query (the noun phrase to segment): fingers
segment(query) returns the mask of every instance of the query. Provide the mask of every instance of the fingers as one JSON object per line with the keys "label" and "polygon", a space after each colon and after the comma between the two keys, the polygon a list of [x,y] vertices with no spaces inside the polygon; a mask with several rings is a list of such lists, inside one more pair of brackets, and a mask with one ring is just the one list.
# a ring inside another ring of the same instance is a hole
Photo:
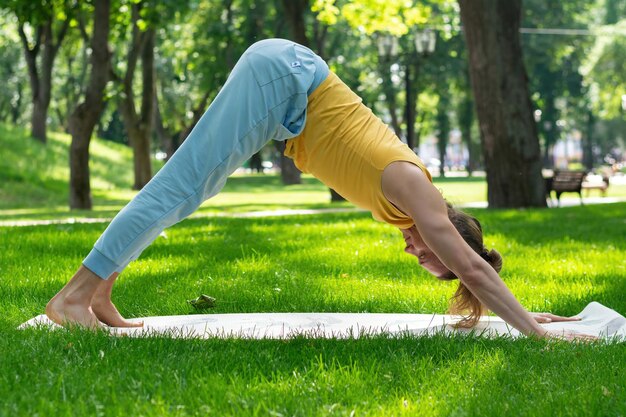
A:
{"label": "fingers", "polygon": [[548,318],[549,318],[554,322],[564,322],[575,321],[579,321],[582,319],[578,317],[570,317],[560,316],[549,313],[547,314]]}
{"label": "fingers", "polygon": [[534,317],[538,323],[562,322],[580,321],[582,319],[578,317],[568,317],[555,315],[551,313],[537,313]]}

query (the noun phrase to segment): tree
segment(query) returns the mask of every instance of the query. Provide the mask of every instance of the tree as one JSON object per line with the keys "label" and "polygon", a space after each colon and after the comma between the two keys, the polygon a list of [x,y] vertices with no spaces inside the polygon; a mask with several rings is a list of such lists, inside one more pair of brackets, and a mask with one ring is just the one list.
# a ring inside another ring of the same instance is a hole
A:
{"label": "tree", "polygon": [[[607,162],[618,155],[610,156],[615,148],[623,148],[626,143],[626,119],[624,115],[626,111],[626,81],[623,76],[626,72],[626,36],[626,18],[612,25],[601,26],[595,30],[607,36],[598,36],[582,68],[587,99],[585,103],[586,126],[584,140],[584,161],[589,169],[594,164],[593,148],[597,148],[601,156],[608,155]],[[609,6],[616,6],[611,2],[607,2],[607,21],[612,21]]]}
{"label": "tree", "polygon": [[0,121],[8,121],[15,125],[23,121],[25,112],[25,99],[28,93],[28,80],[26,64],[23,58],[23,53],[17,29],[17,19],[14,15],[0,11],[0,79],[4,81],[6,86],[13,87],[0,89]]}
{"label": "tree", "polygon": [[[553,164],[552,150],[561,134],[557,121],[564,118],[567,107],[575,108],[580,106],[580,101],[584,98],[582,90],[582,78],[579,73],[581,61],[587,53],[590,37],[586,36],[569,36],[541,35],[531,33],[523,35],[524,60],[529,74],[529,86],[534,104],[537,109],[538,129],[543,145],[543,165],[551,168]],[[593,2],[582,0],[572,0],[565,2],[546,2],[542,0],[525,0],[524,7],[523,26],[527,28],[540,29],[568,28],[575,29],[587,29],[591,23]]]}
{"label": "tree", "polygon": [[479,122],[487,176],[489,206],[494,208],[515,207],[546,207],[545,188],[541,172],[541,162],[539,145],[527,83],[527,77],[523,63],[519,31],[521,19],[521,0],[498,1],[484,0],[459,0],[462,21],[468,50],[471,79]]}
{"label": "tree", "polygon": [[440,177],[445,177],[445,169],[444,171],[446,156],[446,150],[450,133],[450,119],[448,113],[450,99],[446,93],[440,95],[437,107],[437,113],[436,120],[438,135],[438,147],[440,163],[440,171],[439,173]]}
{"label": "tree", "polygon": [[[410,33],[413,26],[426,24],[431,16],[432,4],[445,3],[441,1],[434,1],[427,5],[399,0],[364,0],[352,1],[316,0],[313,5],[313,9],[319,12],[318,18],[330,25],[336,25],[340,17],[347,22],[352,30],[362,33],[375,40],[380,36],[390,35],[399,38]],[[417,59],[412,40],[403,38],[399,43],[397,39],[387,38],[395,44],[391,51],[386,51],[389,55],[382,54],[378,57],[381,86],[388,109],[390,123],[392,128],[398,137],[403,137],[401,125],[406,125],[406,143],[412,148],[418,145],[415,129],[416,115],[416,106],[419,95],[415,89],[416,76],[412,75],[411,68],[416,66]],[[398,115],[397,89],[394,84],[394,75],[392,67],[399,67],[392,61],[398,53],[404,56],[405,65],[404,74],[405,85],[404,92],[404,104],[403,121]]]}
{"label": "tree", "polygon": [[189,4],[189,9],[184,8],[177,10],[162,25],[157,38],[159,46],[156,57],[157,85],[157,93],[155,97],[155,130],[162,150],[168,160],[187,137],[225,81],[229,72],[232,68],[234,41],[238,34],[233,29],[233,0],[226,0],[218,2],[203,1]]}
{"label": "tree", "polygon": [[92,209],[92,204],[90,186],[89,161],[89,146],[91,137],[104,107],[104,93],[109,77],[111,56],[108,47],[108,42],[110,27],[110,0],[94,0],[93,23],[93,33],[91,37],[91,55],[90,76],[83,101],[74,109],[69,118],[69,131],[72,136],[72,140],[70,148],[70,186],[69,203],[71,209]]}
{"label": "tree", "polygon": [[[286,22],[289,28],[290,36],[295,42],[305,46],[310,46],[310,42],[305,30],[304,15],[309,8],[309,0],[281,0],[281,4],[285,14]],[[286,145],[285,141],[275,142],[276,149],[280,152],[281,178],[284,184],[286,185],[301,184],[301,174],[293,161],[284,155]]]}
{"label": "tree", "polygon": [[82,3],[82,7],[78,7],[74,14],[74,24],[68,32],[57,56],[52,84],[54,93],[54,97],[50,104],[49,111],[48,129],[53,130],[61,128],[69,133],[69,121],[71,113],[84,94],[88,84],[88,71],[90,67],[91,37],[89,33],[93,6],[93,1]]}
{"label": "tree", "polygon": [[18,19],[18,31],[24,51],[29,74],[33,106],[31,120],[31,136],[44,143],[46,142],[46,127],[52,88],[52,71],[57,54],[70,25],[70,15],[74,10],[67,1],[42,0],[38,1],[22,0],[13,0],[8,3],[8,8],[14,12]]}
{"label": "tree", "polygon": [[477,155],[479,152],[476,148],[472,133],[472,127],[474,123],[474,101],[472,96],[468,69],[464,68],[463,72],[465,76],[461,77],[462,91],[462,97],[458,104],[457,115],[459,127],[461,134],[462,140],[467,147],[468,153],[468,161],[466,167],[469,177],[477,168],[479,163],[477,160]]}
{"label": "tree", "polygon": [[[144,20],[141,15],[145,2],[140,1],[131,3],[131,38],[126,57],[126,69],[122,77],[114,75],[115,79],[121,86],[121,92],[119,96],[118,105],[133,151],[134,182],[133,189],[139,190],[150,181],[152,175],[150,151],[151,147],[151,136],[154,122],[155,84],[154,52],[155,42],[155,28]],[[141,60],[141,103],[139,111],[135,104],[135,95],[133,89],[135,72],[139,60]]]}
{"label": "tree", "polygon": [[222,0],[212,1],[190,2],[189,9],[178,9],[167,21],[162,23],[158,38],[157,71],[158,78],[157,91],[159,95],[156,122],[156,128],[162,147],[169,157],[186,138],[225,82],[237,59],[249,45],[260,39],[275,36],[273,28],[269,28],[267,22],[275,22],[275,9],[264,2],[257,2],[250,0]]}

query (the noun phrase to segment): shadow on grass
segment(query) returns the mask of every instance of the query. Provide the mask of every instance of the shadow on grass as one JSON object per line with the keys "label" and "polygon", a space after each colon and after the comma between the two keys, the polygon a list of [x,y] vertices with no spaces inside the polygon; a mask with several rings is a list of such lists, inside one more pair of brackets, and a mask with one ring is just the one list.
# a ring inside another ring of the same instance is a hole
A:
{"label": "shadow on grass", "polygon": [[[399,308],[402,312],[419,311],[419,300],[389,299],[367,296],[338,300],[325,285],[325,277],[336,278],[341,275],[358,274],[359,279],[393,282],[396,274],[418,284],[433,278],[418,272],[403,270],[399,271],[400,263],[371,249],[366,258],[356,258],[353,253],[362,245],[370,246],[378,240],[373,229],[360,227],[357,222],[368,221],[369,213],[345,213],[341,214],[252,219],[208,218],[189,219],[173,228],[168,239],[160,238],[144,252],[139,262],[131,266],[118,287],[124,295],[122,301],[138,314],[186,314],[179,309],[186,299],[191,298],[206,290],[214,291],[221,299],[236,302],[219,311],[386,311]],[[0,289],[0,297],[5,300],[13,300],[27,296],[42,306],[60,287],[58,277],[48,276],[59,271],[54,265],[75,258],[77,267],[107,224],[79,225],[71,224],[6,229],[0,241],[6,248],[3,257],[3,271],[15,270],[22,279],[30,277],[27,267],[40,272],[29,281],[15,282]],[[568,231],[570,239],[583,247],[596,243],[625,246],[616,240],[619,230],[609,223],[606,236],[596,237],[585,224],[567,229],[565,224],[549,233],[541,221],[534,219],[527,225],[510,225],[522,221],[518,218],[510,219],[511,213],[485,212],[488,222],[500,233],[526,246],[541,245],[547,248],[563,239],[564,230]],[[598,301],[622,313],[626,313],[626,277],[618,265],[615,274],[604,273],[593,277],[594,289],[587,294],[563,295],[549,301],[551,310],[559,314],[577,314],[589,301]],[[385,246],[393,244],[392,229],[380,229]],[[74,271],[68,269],[61,278],[62,284]],[[597,215],[611,217],[614,209]],[[282,293],[272,292],[275,287],[281,287]],[[571,211],[580,215],[581,208]],[[6,282],[15,278],[3,277]]]}

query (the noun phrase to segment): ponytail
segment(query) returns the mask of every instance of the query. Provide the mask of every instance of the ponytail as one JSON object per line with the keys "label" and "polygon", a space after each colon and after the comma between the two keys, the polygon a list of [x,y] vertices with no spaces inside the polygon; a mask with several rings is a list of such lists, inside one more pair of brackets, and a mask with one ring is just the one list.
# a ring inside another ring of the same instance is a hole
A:
{"label": "ponytail", "polygon": [[[496,250],[492,249],[488,251],[483,244],[483,237],[481,225],[477,219],[461,211],[454,208],[447,202],[449,219],[468,245],[498,272],[502,269],[503,263],[502,257]],[[463,317],[456,325],[457,327],[468,328],[474,327],[487,310],[481,302],[461,281],[451,300],[449,311],[452,314],[457,314]]]}

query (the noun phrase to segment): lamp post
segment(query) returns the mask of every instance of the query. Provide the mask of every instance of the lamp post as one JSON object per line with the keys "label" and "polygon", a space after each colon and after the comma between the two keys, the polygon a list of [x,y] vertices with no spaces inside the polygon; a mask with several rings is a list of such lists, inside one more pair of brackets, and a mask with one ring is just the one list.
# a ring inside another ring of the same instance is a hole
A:
{"label": "lamp post", "polygon": [[381,34],[383,33],[377,35],[376,39],[382,79],[382,87],[388,107],[391,118],[391,125],[397,137],[401,135],[401,130],[396,111],[396,100],[390,73],[390,63],[398,54],[398,39],[390,34]]}
{"label": "lamp post", "polygon": [[387,61],[393,58],[398,55],[398,39],[390,34],[379,34],[377,37],[377,45],[379,56],[380,57]]}
{"label": "lamp post", "polygon": [[425,57],[433,53],[435,49],[436,41],[436,35],[432,29],[427,28],[422,31],[415,31],[414,41],[416,50],[421,56]]}
{"label": "lamp post", "polygon": [[[417,97],[411,76],[411,60],[409,59],[406,65],[405,72],[405,89],[406,99],[405,114],[407,126],[407,144],[412,151],[416,145],[415,123],[416,117],[416,102]],[[430,29],[425,29],[421,31],[417,30],[414,33],[414,41],[415,49],[419,57],[415,62],[415,79],[417,79],[419,72],[419,59],[424,58],[433,53],[435,49],[436,37],[434,32]]]}
{"label": "lamp post", "polygon": [[[417,76],[419,65],[419,59],[416,59],[414,51],[410,51],[403,54],[398,53],[398,38],[389,34],[379,34],[376,40],[378,52],[381,62],[387,64],[393,59],[400,55],[404,55],[405,67],[405,92],[406,96],[405,105],[405,121],[407,125],[406,138],[407,144],[412,150],[415,146],[416,97],[411,67],[415,65],[415,77]],[[423,58],[433,53],[435,48],[436,36],[433,30],[429,29],[425,29],[421,31],[415,30],[413,36],[413,44],[418,55]],[[384,73],[383,80],[383,89],[389,105],[394,129],[399,134],[398,122],[395,113],[395,100],[389,95],[393,95],[393,89],[391,84]]]}

